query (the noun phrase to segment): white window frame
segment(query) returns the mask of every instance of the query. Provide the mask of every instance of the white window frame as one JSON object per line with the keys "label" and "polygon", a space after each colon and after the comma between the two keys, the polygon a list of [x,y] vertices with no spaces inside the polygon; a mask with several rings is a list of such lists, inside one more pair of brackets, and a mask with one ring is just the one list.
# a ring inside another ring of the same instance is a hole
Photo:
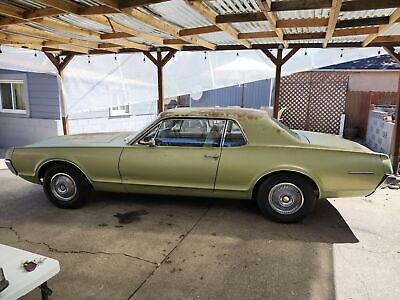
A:
{"label": "white window frame", "polygon": [[26,82],[23,80],[16,80],[0,79],[0,83],[2,83],[11,84],[12,105],[15,107],[15,98],[14,89],[12,88],[12,84],[21,84],[23,85],[23,99],[25,108],[24,110],[20,109],[7,109],[2,107],[1,90],[0,91],[0,112],[5,113],[17,114],[21,115],[26,115],[27,113],[27,108],[28,104],[26,92]]}
{"label": "white window frame", "polygon": [[[130,104],[121,104],[120,101],[123,95],[122,91],[116,89],[112,89],[110,93],[110,99],[112,99],[112,102],[109,108],[109,117],[119,117],[130,116],[131,114],[130,109]],[[118,108],[126,106],[128,107],[128,111],[126,113],[125,109],[120,109]],[[116,102],[116,105],[112,105],[115,103]],[[113,108],[117,108],[119,109],[113,109]],[[115,101],[113,100],[118,100],[116,101]]]}

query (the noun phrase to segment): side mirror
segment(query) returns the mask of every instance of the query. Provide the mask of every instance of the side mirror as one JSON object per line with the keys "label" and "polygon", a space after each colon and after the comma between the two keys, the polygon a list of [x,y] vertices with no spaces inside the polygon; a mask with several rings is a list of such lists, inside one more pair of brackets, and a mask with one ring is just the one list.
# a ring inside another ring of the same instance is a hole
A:
{"label": "side mirror", "polygon": [[148,143],[148,146],[151,147],[156,147],[156,143],[155,138],[151,138]]}

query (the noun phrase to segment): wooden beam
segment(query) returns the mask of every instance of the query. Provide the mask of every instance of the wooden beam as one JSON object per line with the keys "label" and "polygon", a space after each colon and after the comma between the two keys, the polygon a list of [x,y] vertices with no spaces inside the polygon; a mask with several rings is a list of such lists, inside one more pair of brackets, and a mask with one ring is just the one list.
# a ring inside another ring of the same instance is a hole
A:
{"label": "wooden beam", "polygon": [[103,5],[99,6],[80,7],[78,14],[82,16],[93,15],[99,15],[116,13],[118,12],[116,9]]}
{"label": "wooden beam", "polygon": [[395,174],[399,174],[399,163],[400,159],[399,155],[400,149],[400,77],[399,75],[398,86],[397,94],[396,113],[395,121],[394,134],[394,146],[392,158],[392,163]]}
{"label": "wooden beam", "polygon": [[54,8],[58,10],[65,12],[63,13],[68,13],[79,14],[79,11],[81,7],[81,5],[79,5],[73,2],[69,1],[68,2],[63,0],[35,0],[49,7]]}
{"label": "wooden beam", "polygon": [[92,31],[76,27],[72,25],[62,22],[58,21],[48,18],[45,18],[41,19],[36,19],[35,22],[45,26],[59,30],[76,35],[96,39],[101,39],[101,37],[99,33]]}
{"label": "wooden beam", "polygon": [[[331,0],[289,0],[285,1],[272,1],[271,6],[271,11],[275,12],[278,11],[290,11],[307,10],[316,9],[331,8],[332,4]],[[377,1],[355,0],[350,1],[343,1],[342,11],[354,11],[371,10],[400,7],[400,0],[381,0]]]}
{"label": "wooden beam", "polygon": [[400,35],[387,35],[383,36],[378,36],[378,37],[374,39],[374,42],[379,44],[392,43],[398,43],[400,40]]}
{"label": "wooden beam", "polygon": [[281,80],[282,57],[283,50],[279,47],[277,54],[277,59],[276,57],[277,63],[276,62],[275,82],[274,99],[273,114],[274,118],[278,118],[280,96]]}
{"label": "wooden beam", "polygon": [[66,44],[73,44],[84,47],[93,48],[97,48],[97,43],[86,41],[81,40],[73,38],[69,38],[58,34],[52,33],[37,29],[20,25],[12,25],[7,27],[7,30],[13,32],[17,34],[24,34],[38,37],[44,39],[50,40],[50,42],[56,42]]}
{"label": "wooden beam", "polygon": [[202,2],[188,1],[186,0],[187,5],[188,4],[195,10],[199,13],[206,19],[210,22],[218,27],[227,34],[244,46],[248,48],[252,48],[250,42],[244,39],[239,39],[238,36],[239,32],[233,28],[233,27],[228,24],[217,24],[216,21],[217,14],[204,5]]}
{"label": "wooden beam", "polygon": [[298,47],[291,49],[289,53],[285,55],[285,56],[282,60],[282,62],[281,60],[282,65],[286,63],[289,59],[297,53],[300,49],[301,48]]}
{"label": "wooden beam", "polygon": [[329,18],[311,18],[309,19],[297,19],[277,20],[276,23],[276,27],[279,28],[286,28],[305,27],[324,27],[328,25]]}
{"label": "wooden beam", "polygon": [[269,22],[271,27],[271,29],[275,31],[277,36],[280,40],[283,46],[287,48],[288,44],[284,39],[283,33],[282,29],[278,28],[276,22],[277,24],[277,21],[275,16],[271,11],[272,0],[256,0],[257,4]]}
{"label": "wooden beam", "polygon": [[297,40],[316,39],[324,39],[325,35],[325,32],[315,32],[313,33],[308,33],[290,34],[285,34],[284,37],[285,40]]}
{"label": "wooden beam", "polygon": [[388,54],[390,55],[392,59],[396,61],[397,64],[400,64],[400,55],[395,51],[394,47],[383,47]]}
{"label": "wooden beam", "polygon": [[[95,16],[87,16],[87,18],[93,21],[108,27],[110,27],[110,23],[111,25],[113,30],[115,30],[120,31],[113,34],[118,34],[122,32],[126,34],[130,34],[133,36],[141,38],[145,40],[150,41],[157,44],[163,44],[163,40],[161,37],[155,36],[151,34],[141,32],[137,30],[123,25],[118,23],[111,19],[108,19],[104,16],[97,15]],[[171,47],[175,47],[172,44]],[[110,36],[112,35],[111,33]]]}
{"label": "wooden beam", "polygon": [[345,11],[354,11],[369,10],[373,10],[391,8],[396,8],[400,6],[400,0],[386,0],[372,1],[358,0],[355,0],[351,1],[347,1],[343,2],[342,9],[340,10]]}
{"label": "wooden beam", "polygon": [[24,12],[24,19],[32,19],[44,17],[57,16],[63,14],[63,11],[59,10],[55,8],[49,7],[45,7],[47,8],[36,9]]}
{"label": "wooden beam", "polygon": [[170,0],[121,0],[119,3],[119,8],[121,9],[130,8],[134,8],[147,5],[165,2]]}
{"label": "wooden beam", "polygon": [[17,18],[24,18],[24,14],[23,16],[24,11],[23,9],[12,7],[8,5],[0,4],[0,14],[4,16],[12,17]]}
{"label": "wooden beam", "polygon": [[[123,11],[129,15],[144,23],[156,28],[162,31],[170,34],[175,37],[179,38],[179,28],[175,26],[156,18],[149,14],[144,13],[136,9],[124,9]],[[181,38],[190,43],[204,47],[208,49],[215,49],[215,45],[207,41],[197,37],[191,36],[181,37]]]}
{"label": "wooden beam", "polygon": [[336,25],[336,28],[350,28],[354,27],[371,26],[388,24],[389,22],[389,17],[374,17],[370,18],[353,19],[343,20],[339,20]]}
{"label": "wooden beam", "polygon": [[136,36],[130,33],[122,32],[115,32],[113,33],[108,33],[102,34],[100,35],[100,39],[105,40],[113,39],[126,38],[130,37],[134,37]]}
{"label": "wooden beam", "polygon": [[179,30],[178,34],[180,37],[187,36],[203,34],[204,34],[223,31],[222,30],[222,29],[215,25],[208,25],[210,26],[206,26],[191,28],[183,29]]}
{"label": "wooden beam", "polygon": [[276,66],[278,62],[274,55],[268,50],[262,50],[262,51],[274,64]]}
{"label": "wooden beam", "polygon": [[323,46],[325,49],[330,39],[332,38],[338,19],[342,4],[342,0],[332,0],[332,6],[329,15],[329,20],[324,41]]}
{"label": "wooden beam", "polygon": [[380,25],[377,33],[370,34],[362,43],[364,47],[366,46],[374,40],[385,31],[391,27],[395,22],[397,22],[400,17],[400,8],[397,8],[391,15],[389,18],[389,23],[384,25]]}
{"label": "wooden beam", "polygon": [[378,27],[360,27],[358,28],[353,28],[339,29],[335,29],[334,34],[333,32],[333,37],[348,36],[366,35],[368,34],[377,33],[378,31]]}
{"label": "wooden beam", "polygon": [[164,45],[182,45],[189,44],[189,43],[183,40],[179,39],[164,39],[163,42]]}
{"label": "wooden beam", "polygon": [[66,55],[64,59],[61,61],[60,59],[59,69],[59,73],[62,74],[64,69],[65,69],[67,65],[71,62],[74,56],[73,54],[70,54]]}
{"label": "wooden beam", "polygon": [[246,22],[263,21],[267,21],[267,19],[264,14],[263,12],[256,12],[254,13],[240,13],[217,15],[215,19],[217,24],[226,23],[233,23]]}
{"label": "wooden beam", "polygon": [[266,38],[270,38],[277,37],[277,36],[275,31],[263,31],[259,32],[253,32],[243,33],[239,33],[238,38],[241,39],[253,39]]}

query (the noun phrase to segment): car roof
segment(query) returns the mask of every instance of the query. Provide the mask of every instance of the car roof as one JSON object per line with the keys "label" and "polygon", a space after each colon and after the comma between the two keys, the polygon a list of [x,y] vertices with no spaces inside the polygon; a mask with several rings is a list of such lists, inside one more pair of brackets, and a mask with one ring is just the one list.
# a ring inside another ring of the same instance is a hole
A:
{"label": "car roof", "polygon": [[162,118],[177,117],[197,117],[220,118],[231,118],[239,120],[243,120],[264,118],[268,116],[267,112],[262,110],[245,108],[235,107],[203,107],[199,108],[181,108],[171,109],[161,113],[160,116]]}

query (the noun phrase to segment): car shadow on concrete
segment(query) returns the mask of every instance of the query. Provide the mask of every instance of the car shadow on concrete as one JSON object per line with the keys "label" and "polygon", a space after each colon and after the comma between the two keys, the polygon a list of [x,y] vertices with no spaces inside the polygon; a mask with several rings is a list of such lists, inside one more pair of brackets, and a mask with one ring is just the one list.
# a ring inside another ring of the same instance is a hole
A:
{"label": "car shadow on concrete", "polygon": [[[226,217],[230,215],[237,217],[236,222],[240,223],[240,227],[246,226],[246,221],[252,220],[248,226],[250,226],[255,222],[259,223],[276,232],[281,232],[287,229],[294,232],[295,236],[287,236],[290,238],[302,240],[306,242],[337,243],[357,243],[358,240],[344,219],[335,207],[326,199],[321,199],[317,201],[314,211],[301,222],[293,224],[285,224],[274,222],[263,216],[259,210],[255,201],[250,200],[232,199],[210,198],[179,196],[147,195],[139,194],[121,194],[97,192],[92,194],[89,201],[86,205],[108,205],[112,200],[115,204],[128,205],[136,204],[148,208],[160,206],[177,206],[187,209],[209,209],[223,215]],[[220,220],[220,222],[226,222],[227,218]],[[243,218],[241,223],[240,217]]]}
{"label": "car shadow on concrete", "polygon": [[[116,292],[139,299],[172,299],[197,297],[211,299],[285,299],[289,298],[304,299],[335,299],[334,243],[357,243],[358,240],[344,219],[332,204],[326,200],[319,201],[313,214],[298,224],[284,224],[274,223],[262,216],[253,202],[244,200],[105,193],[93,193],[85,207],[77,210],[65,210],[54,207],[46,198],[40,186],[27,184],[21,180],[5,175],[0,207],[0,240],[4,243],[59,259],[63,270],[51,284],[60,299],[73,299],[73,294],[81,299],[89,299],[99,287],[110,286],[104,295],[111,295]],[[107,270],[116,268],[105,265],[103,256],[83,253],[120,253],[134,257],[133,262],[142,266],[130,269],[131,275],[115,272],[111,286]],[[87,259],[97,268],[96,274],[91,275],[87,268]],[[134,277],[138,280],[129,284],[128,278]],[[73,286],[74,294],[70,293],[72,282],[78,283]],[[80,258],[74,253],[82,253]],[[46,250],[45,245],[53,247]]]}

